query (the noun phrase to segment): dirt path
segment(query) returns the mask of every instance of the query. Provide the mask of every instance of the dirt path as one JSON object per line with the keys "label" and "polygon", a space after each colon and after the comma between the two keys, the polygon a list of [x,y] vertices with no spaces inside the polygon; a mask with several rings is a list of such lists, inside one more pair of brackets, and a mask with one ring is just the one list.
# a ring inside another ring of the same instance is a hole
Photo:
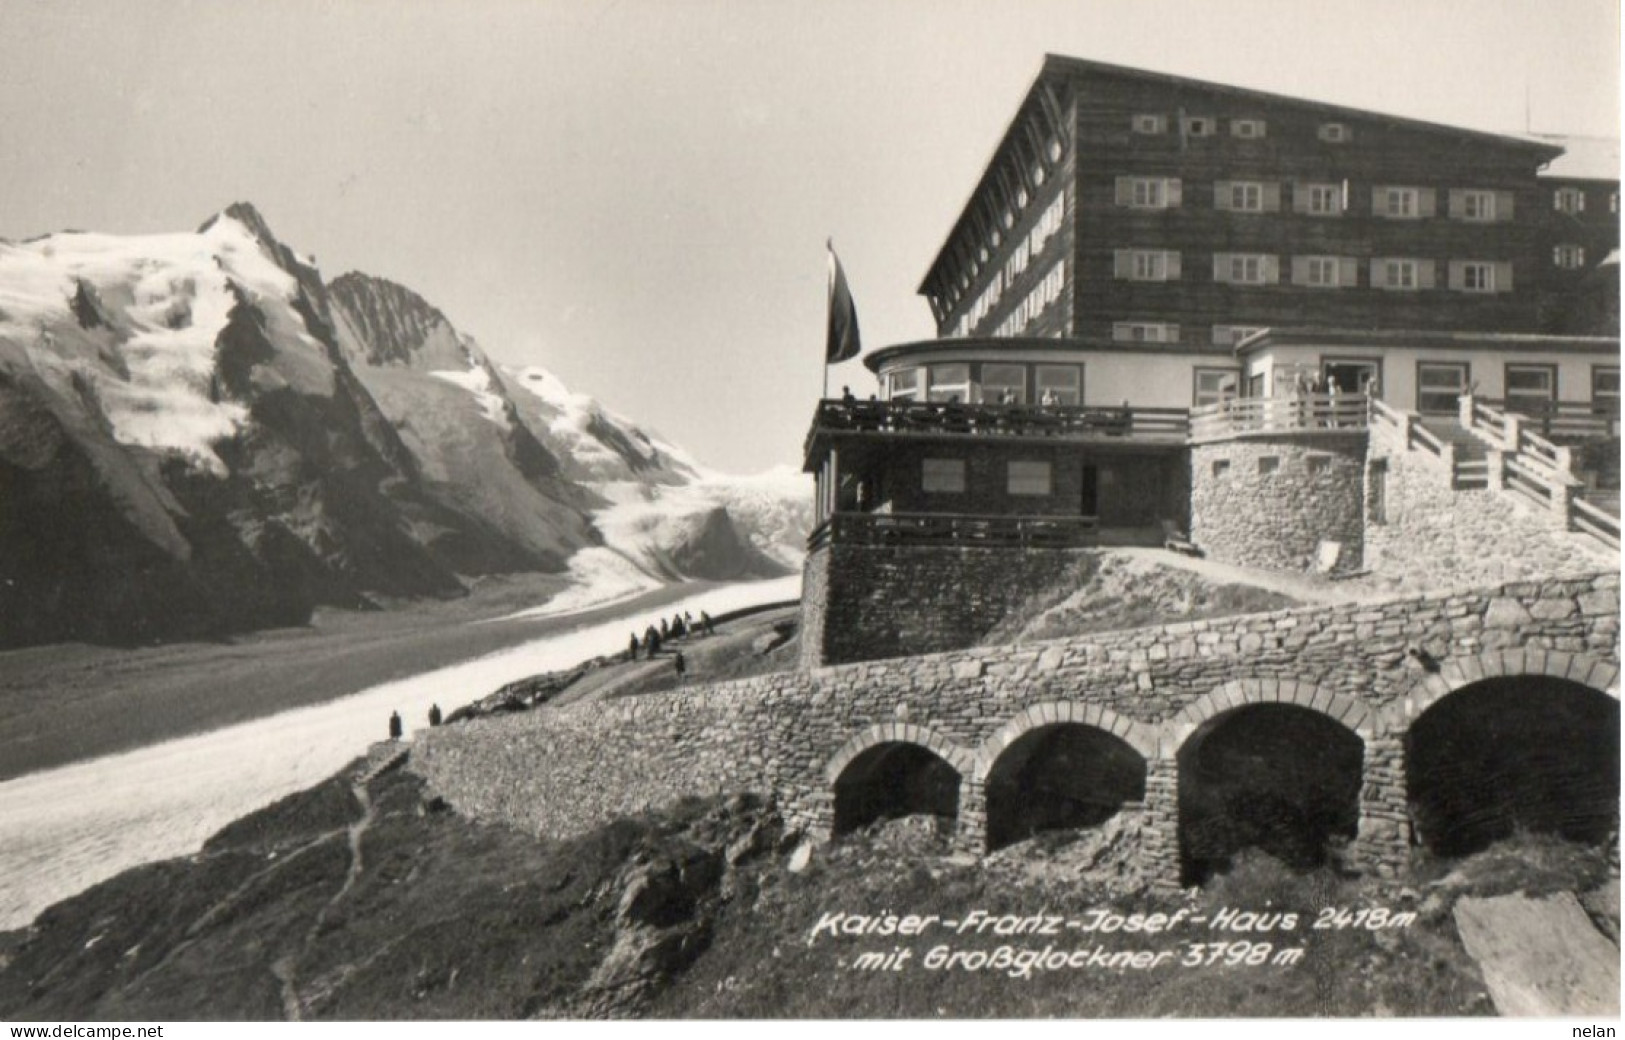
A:
{"label": "dirt path", "polygon": [[1620,950],[1597,930],[1572,893],[1560,893],[1542,898],[1511,895],[1480,899],[1466,896],[1457,901],[1453,914],[1466,951],[1478,962],[1497,1009],[1504,1016],[1619,1016]]}
{"label": "dirt path", "polygon": [[1247,585],[1272,591],[1309,603],[1335,603],[1354,602],[1382,594],[1359,585],[1343,582],[1334,582],[1315,575],[1280,572],[1226,563],[1186,555],[1159,548],[1125,547],[1102,552],[1165,567],[1185,570],[1217,582]]}

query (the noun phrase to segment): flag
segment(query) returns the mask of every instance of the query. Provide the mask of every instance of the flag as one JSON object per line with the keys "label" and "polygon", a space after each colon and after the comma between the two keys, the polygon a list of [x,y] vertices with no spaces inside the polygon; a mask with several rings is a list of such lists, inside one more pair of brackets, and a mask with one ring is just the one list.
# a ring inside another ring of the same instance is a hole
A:
{"label": "flag", "polygon": [[856,310],[844,273],[831,243],[827,243],[829,266],[828,318],[826,349],[826,365],[842,362],[857,357],[861,350]]}

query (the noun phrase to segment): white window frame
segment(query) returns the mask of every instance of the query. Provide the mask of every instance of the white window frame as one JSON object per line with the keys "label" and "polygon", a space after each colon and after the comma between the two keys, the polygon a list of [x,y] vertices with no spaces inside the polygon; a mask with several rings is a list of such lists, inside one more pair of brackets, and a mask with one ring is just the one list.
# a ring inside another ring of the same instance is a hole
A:
{"label": "white window frame", "polygon": [[1053,494],[1053,466],[1049,460],[1012,460],[1007,463],[1007,492],[1010,496],[1047,497]]}
{"label": "white window frame", "polygon": [[[1456,399],[1467,392],[1471,384],[1469,363],[1463,362],[1419,361],[1417,366],[1416,387],[1416,411],[1422,414],[1453,414],[1456,408]],[[1428,408],[1427,397],[1449,397],[1449,404],[1436,408]],[[1429,382],[1430,375],[1435,376],[1446,372],[1451,373],[1455,378],[1448,383],[1439,381]]]}
{"label": "white window frame", "polygon": [[1133,132],[1137,134],[1156,135],[1165,133],[1167,128],[1167,116],[1160,114],[1143,113],[1134,115],[1131,124]]}
{"label": "white window frame", "polygon": [[1311,256],[1306,258],[1306,268],[1305,272],[1306,284],[1314,287],[1331,288],[1341,287],[1340,273],[1342,264],[1341,258],[1334,256]]}
{"label": "white window frame", "polygon": [[1164,322],[1114,322],[1112,326],[1112,337],[1115,342],[1149,342],[1162,343],[1179,342],[1179,324]]}
{"label": "white window frame", "polygon": [[1196,366],[1193,370],[1192,401],[1193,407],[1214,403],[1236,396],[1240,373],[1237,369]]}
{"label": "white window frame", "polygon": [[1168,199],[1167,183],[1164,178],[1137,178],[1130,178],[1130,207],[1144,209],[1164,209],[1169,207]]}
{"label": "white window frame", "polygon": [[1268,256],[1264,254],[1226,254],[1225,260],[1227,271],[1226,282],[1230,284],[1255,285],[1266,284],[1266,276],[1268,264]]}
{"label": "white window frame", "polygon": [[[1558,398],[1558,379],[1557,366],[1550,364],[1529,364],[1509,363],[1504,366],[1503,375],[1503,395],[1508,411],[1516,411],[1515,402],[1520,400],[1527,401],[1555,402]],[[1547,386],[1541,391],[1532,391],[1524,389],[1515,389],[1512,385],[1514,373],[1521,374],[1538,373],[1546,377]]]}
{"label": "white window frame", "polygon": [[1246,139],[1259,139],[1266,136],[1266,122],[1261,119],[1232,119],[1231,124],[1231,132],[1234,137]]}
{"label": "white window frame", "polygon": [[[986,403],[997,404],[1004,403],[1002,399],[1004,392],[1013,391],[1014,403],[1018,404],[1025,403],[1027,378],[1025,365],[1017,363],[983,363],[979,383],[982,401]],[[1014,379],[1009,378],[1013,374]]]}
{"label": "white window frame", "polygon": [[1136,250],[1131,253],[1131,266],[1130,279],[1138,281],[1167,281],[1167,257],[1164,251],[1154,251]]}
{"label": "white window frame", "polygon": [[1315,183],[1308,185],[1309,194],[1307,208],[1309,214],[1318,216],[1341,215],[1345,210],[1344,190],[1340,184]]}
{"label": "white window frame", "polygon": [[[911,367],[894,370],[887,375],[887,400],[917,400],[920,394],[921,368]],[[907,376],[906,385],[903,377]]]}
{"label": "white window frame", "polygon": [[1420,266],[1417,260],[1402,258],[1386,258],[1382,260],[1384,267],[1384,288],[1398,290],[1411,291],[1420,289]]}
{"label": "white window frame", "polygon": [[1400,186],[1385,186],[1383,190],[1385,203],[1383,215],[1390,219],[1418,219],[1420,215],[1420,190],[1414,187]]}
{"label": "white window frame", "polygon": [[1346,143],[1352,136],[1349,127],[1345,124],[1334,122],[1328,122],[1320,125],[1317,131],[1317,136],[1321,141],[1329,143]]}
{"label": "white window frame", "polygon": [[967,488],[966,461],[962,458],[945,459],[927,457],[922,460],[921,473],[921,491],[927,494],[964,494]]}
{"label": "white window frame", "polygon": [[1212,136],[1216,130],[1216,119],[1211,116],[1185,116],[1183,122],[1183,131],[1186,137],[1205,137]]}
{"label": "white window frame", "polygon": [[1554,209],[1558,212],[1569,214],[1577,214],[1585,211],[1585,194],[1583,190],[1572,186],[1565,186],[1554,190]]}
{"label": "white window frame", "polygon": [[1461,191],[1461,205],[1462,219],[1469,222],[1490,223],[1497,220],[1496,205],[1496,195],[1494,191],[1478,189],[1470,189]]}
{"label": "white window frame", "polygon": [[1496,289],[1495,266],[1494,262],[1468,261],[1462,263],[1461,274],[1461,288],[1463,292],[1480,293],[1494,293]]}
{"label": "white window frame", "polygon": [[1585,251],[1583,246],[1571,243],[1563,243],[1554,247],[1553,256],[1553,262],[1555,266],[1568,270],[1576,270],[1582,268],[1585,263]]}
{"label": "white window frame", "polygon": [[1230,183],[1230,210],[1241,212],[1262,212],[1264,208],[1264,187],[1263,182],[1237,181]]}

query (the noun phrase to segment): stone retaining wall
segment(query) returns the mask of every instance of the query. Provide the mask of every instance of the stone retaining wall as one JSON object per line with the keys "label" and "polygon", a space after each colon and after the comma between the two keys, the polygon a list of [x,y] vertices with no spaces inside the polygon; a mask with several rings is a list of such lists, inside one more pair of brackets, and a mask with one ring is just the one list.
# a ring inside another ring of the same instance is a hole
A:
{"label": "stone retaining wall", "polygon": [[1221,561],[1280,570],[1301,571],[1313,568],[1321,541],[1338,542],[1342,547],[1335,571],[1354,571],[1362,566],[1364,535],[1363,475],[1367,440],[1363,432],[1282,435],[1241,439],[1191,446],[1191,538],[1208,556]]}
{"label": "stone retaining wall", "polygon": [[959,766],[963,780],[958,838],[966,848],[980,849],[986,837],[980,786],[998,753],[1026,727],[1072,721],[1109,730],[1148,750],[1146,854],[1166,879],[1177,879],[1177,750],[1202,721],[1244,704],[1285,702],[1327,714],[1363,737],[1367,751],[1358,856],[1370,869],[1391,870],[1408,855],[1400,736],[1428,704],[1448,692],[1492,675],[1557,675],[1613,693],[1618,677],[1619,574],[1613,571],[1573,579],[1523,583],[1367,604],[1315,607],[1154,627],[1025,645],[990,647],[784,673],[677,692],[535,712],[434,730],[421,737],[412,765],[461,812],[562,836],[686,795],[741,789],[774,792],[795,824],[823,834],[832,826],[831,760],[862,746],[901,740],[924,744]]}

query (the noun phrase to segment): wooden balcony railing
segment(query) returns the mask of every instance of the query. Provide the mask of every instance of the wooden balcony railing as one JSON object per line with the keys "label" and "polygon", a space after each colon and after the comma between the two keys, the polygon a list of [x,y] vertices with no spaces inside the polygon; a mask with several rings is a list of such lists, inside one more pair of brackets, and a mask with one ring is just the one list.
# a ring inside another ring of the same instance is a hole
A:
{"label": "wooden balcony railing", "polygon": [[1234,398],[1192,409],[1189,422],[1189,438],[1193,443],[1223,439],[1243,434],[1321,430],[1358,431],[1367,428],[1367,396],[1357,394],[1311,394],[1292,397]]}
{"label": "wooden balcony railing", "polygon": [[832,400],[820,401],[809,440],[825,432],[877,432],[911,434],[943,434],[1085,439],[1116,438],[1182,443],[1187,435],[1187,413],[1185,409],[1162,408],[926,402],[907,400]]}
{"label": "wooden balcony railing", "polygon": [[1479,399],[1484,403],[1505,412],[1522,416],[1524,430],[1544,438],[1568,442],[1600,439],[1618,435],[1620,431],[1620,416],[1618,407],[1596,402],[1508,400]]}
{"label": "wooden balcony railing", "polygon": [[809,552],[833,543],[864,545],[924,545],[935,544],[990,547],[1013,546],[1066,548],[1094,544],[1098,533],[1097,517],[868,513],[837,513],[815,528],[808,538]]}

